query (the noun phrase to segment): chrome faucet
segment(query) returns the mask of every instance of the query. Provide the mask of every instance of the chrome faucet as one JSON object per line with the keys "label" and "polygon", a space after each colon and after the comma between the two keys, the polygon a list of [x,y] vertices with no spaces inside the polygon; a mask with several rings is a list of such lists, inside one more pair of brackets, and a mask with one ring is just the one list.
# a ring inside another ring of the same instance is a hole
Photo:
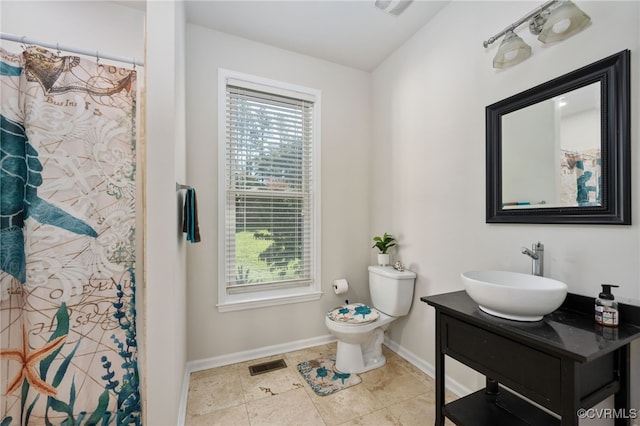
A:
{"label": "chrome faucet", "polygon": [[532,250],[525,247],[521,248],[522,253],[532,258],[532,275],[543,276],[544,264],[544,245],[540,242],[536,242],[538,243],[532,245]]}

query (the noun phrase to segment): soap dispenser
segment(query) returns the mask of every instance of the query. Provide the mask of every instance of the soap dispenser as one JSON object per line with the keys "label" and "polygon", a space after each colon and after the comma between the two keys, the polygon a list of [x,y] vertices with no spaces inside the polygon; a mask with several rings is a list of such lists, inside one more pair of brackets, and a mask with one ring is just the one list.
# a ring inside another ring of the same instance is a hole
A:
{"label": "soap dispenser", "polygon": [[602,291],[595,300],[595,319],[598,324],[609,327],[617,327],[619,320],[618,304],[615,300],[611,290],[612,287],[619,287],[618,285],[602,284]]}

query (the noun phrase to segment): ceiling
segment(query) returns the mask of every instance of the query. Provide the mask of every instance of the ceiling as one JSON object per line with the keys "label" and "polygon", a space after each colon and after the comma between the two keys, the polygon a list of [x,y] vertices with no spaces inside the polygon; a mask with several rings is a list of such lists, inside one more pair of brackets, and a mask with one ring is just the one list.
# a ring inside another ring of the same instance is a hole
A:
{"label": "ceiling", "polygon": [[374,0],[294,0],[282,1],[260,0],[256,1],[244,0],[185,0],[188,22],[226,33],[362,70],[371,71],[414,34],[444,7],[450,1],[416,0],[399,16],[389,15],[374,6]]}

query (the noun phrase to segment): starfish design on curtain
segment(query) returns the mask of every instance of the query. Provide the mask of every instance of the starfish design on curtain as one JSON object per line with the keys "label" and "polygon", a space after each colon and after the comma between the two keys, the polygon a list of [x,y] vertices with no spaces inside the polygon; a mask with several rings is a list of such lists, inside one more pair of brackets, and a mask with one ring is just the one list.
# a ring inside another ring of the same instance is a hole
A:
{"label": "starfish design on curtain", "polygon": [[61,336],[49,342],[39,349],[29,353],[28,342],[28,336],[25,328],[23,325],[23,345],[22,350],[16,349],[0,350],[0,358],[12,359],[22,363],[22,368],[15,378],[9,385],[4,395],[9,395],[16,391],[25,378],[32,387],[41,393],[50,396],[56,396],[57,390],[52,386],[40,378],[36,369],[41,360],[47,357],[62,345],[68,336],[66,335]]}

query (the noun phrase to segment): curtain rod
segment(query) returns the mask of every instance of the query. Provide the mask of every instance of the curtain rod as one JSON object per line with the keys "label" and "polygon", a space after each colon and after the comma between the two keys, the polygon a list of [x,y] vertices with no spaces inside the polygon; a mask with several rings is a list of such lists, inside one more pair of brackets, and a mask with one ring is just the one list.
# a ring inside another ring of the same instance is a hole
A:
{"label": "curtain rod", "polygon": [[25,44],[29,44],[38,45],[47,48],[59,50],[84,55],[101,59],[111,60],[126,63],[128,63],[139,66],[144,66],[144,62],[134,58],[130,58],[108,54],[82,49],[54,43],[45,42],[28,38],[24,36],[19,36],[12,34],[0,32],[0,39],[17,42]]}

